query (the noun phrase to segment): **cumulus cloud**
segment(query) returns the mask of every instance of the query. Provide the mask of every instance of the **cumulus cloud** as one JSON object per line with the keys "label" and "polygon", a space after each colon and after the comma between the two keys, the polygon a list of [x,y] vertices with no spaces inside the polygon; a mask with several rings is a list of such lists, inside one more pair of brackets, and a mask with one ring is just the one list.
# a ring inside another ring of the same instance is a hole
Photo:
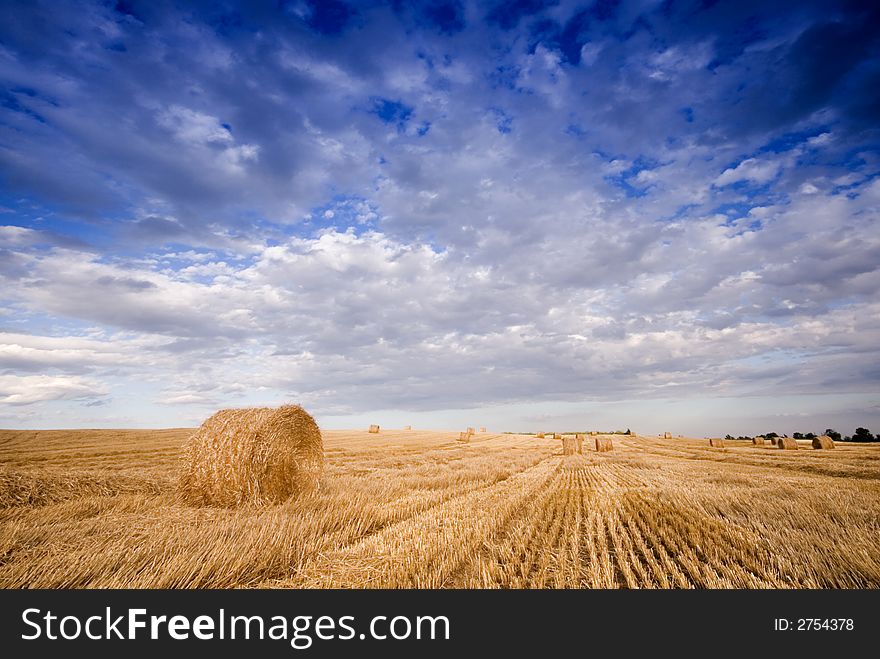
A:
{"label": "cumulus cloud", "polygon": [[379,408],[432,411],[539,401],[555,404],[697,395],[811,395],[830,387],[853,395],[876,388],[877,300],[877,158],[871,153],[870,97],[854,103],[851,89],[867,89],[876,38],[863,29],[871,11],[806,3],[786,10],[719,3],[698,9],[627,3],[470,6],[451,13],[377,4],[329,14],[233,3],[209,13],[163,5],[6,8],[0,24],[2,103],[0,274],[0,374],[23,393],[5,393],[0,405],[80,404],[92,392],[112,392],[114,407],[134,419],[192,419],[215,406],[298,399],[327,414],[356,414]]}
{"label": "cumulus cloud", "polygon": [[739,163],[736,167],[726,169],[726,170],[714,180],[715,185],[722,186],[728,185],[740,181],[747,181],[760,184],[766,183],[772,180],[778,175],[781,165],[778,161],[764,161],[754,158],[747,158]]}

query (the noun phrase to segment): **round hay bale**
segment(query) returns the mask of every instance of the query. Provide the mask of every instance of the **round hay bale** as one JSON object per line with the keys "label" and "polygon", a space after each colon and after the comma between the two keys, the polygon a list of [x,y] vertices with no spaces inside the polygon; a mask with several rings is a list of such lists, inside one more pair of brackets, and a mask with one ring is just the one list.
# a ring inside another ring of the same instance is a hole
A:
{"label": "round hay bale", "polygon": [[613,450],[613,443],[611,437],[601,437],[597,436],[595,439],[595,447],[597,452],[607,452]]}
{"label": "round hay bale", "polygon": [[765,442],[765,438],[762,436],[757,436],[752,439],[752,444],[755,445],[763,445]]}
{"label": "round hay bale", "polygon": [[797,450],[799,447],[796,440],[792,438],[786,437],[777,438],[777,445],[779,449],[786,450]]}
{"label": "round hay bale", "polygon": [[536,438],[545,438],[545,433],[543,432],[540,432],[536,433]]}
{"label": "round hay bale", "polygon": [[672,437],[672,433],[670,432],[664,432],[664,439],[671,439]]}
{"label": "round hay bale", "polygon": [[317,487],[323,468],[323,446],[321,432],[311,415],[298,405],[286,405],[279,408],[222,409],[206,420],[185,445],[179,491],[187,502],[200,505],[235,506],[246,504],[264,505],[283,501],[292,496]]}
{"label": "round hay bale", "polygon": [[380,432],[380,426],[374,424],[369,426],[368,432],[372,434],[376,434]]}
{"label": "round hay bale", "polygon": [[831,449],[836,448],[833,439],[829,436],[823,435],[818,437],[817,437],[812,440],[812,447],[815,449]]}
{"label": "round hay bale", "polygon": [[710,438],[709,441],[710,447],[719,448],[724,448],[724,443],[723,439],[719,438]]}

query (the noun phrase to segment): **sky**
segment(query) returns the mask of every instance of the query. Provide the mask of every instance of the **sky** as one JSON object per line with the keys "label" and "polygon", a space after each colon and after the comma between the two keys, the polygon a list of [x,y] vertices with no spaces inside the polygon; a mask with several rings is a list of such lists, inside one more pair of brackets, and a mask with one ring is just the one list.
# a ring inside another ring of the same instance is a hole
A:
{"label": "sky", "polygon": [[221,407],[301,403],[326,428],[487,426],[493,431],[619,429],[700,436],[880,427],[880,7],[875,2],[619,1],[249,2],[3,2],[0,6],[0,428],[193,426]]}

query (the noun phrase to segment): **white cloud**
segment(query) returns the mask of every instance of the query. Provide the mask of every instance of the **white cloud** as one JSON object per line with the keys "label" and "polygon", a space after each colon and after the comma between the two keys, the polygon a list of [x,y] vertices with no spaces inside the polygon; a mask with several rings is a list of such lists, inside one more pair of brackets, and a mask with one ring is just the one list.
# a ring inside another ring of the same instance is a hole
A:
{"label": "white cloud", "polygon": [[0,375],[0,404],[13,405],[25,405],[50,401],[78,399],[93,399],[103,395],[107,392],[101,385],[82,377],[66,376],[32,375],[27,376],[7,375]]}
{"label": "white cloud", "polygon": [[740,181],[749,181],[755,183],[766,183],[774,179],[778,174],[781,168],[781,163],[777,161],[762,160],[755,158],[749,158],[742,161],[735,167],[726,169],[722,174],[717,177],[713,183],[717,186],[725,186]]}
{"label": "white cloud", "polygon": [[187,144],[203,146],[210,144],[228,145],[234,142],[232,135],[228,129],[224,127],[216,117],[177,105],[172,106],[157,113],[157,120],[160,125],[170,130],[178,140]]}

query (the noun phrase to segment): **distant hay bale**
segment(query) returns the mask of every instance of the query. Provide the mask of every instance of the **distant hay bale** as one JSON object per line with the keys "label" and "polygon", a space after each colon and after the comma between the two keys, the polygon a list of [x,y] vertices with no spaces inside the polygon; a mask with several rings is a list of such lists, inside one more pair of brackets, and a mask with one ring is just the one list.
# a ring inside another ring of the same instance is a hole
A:
{"label": "distant hay bale", "polygon": [[815,449],[831,449],[836,448],[833,439],[829,436],[823,435],[812,439],[812,447]]}
{"label": "distant hay bale", "polygon": [[543,432],[539,432],[535,434],[537,438],[545,438],[545,433]]}
{"label": "distant hay bale", "polygon": [[723,439],[719,438],[710,438],[709,442],[710,446],[710,447],[719,448],[724,448],[724,443]]}
{"label": "distant hay bale", "polygon": [[563,443],[563,455],[572,455],[576,453],[576,442],[574,437],[567,436],[562,439]]}
{"label": "distant hay bale", "polygon": [[576,444],[576,449],[578,454],[583,454],[583,446],[584,438],[582,434],[576,434],[575,438]]}
{"label": "distant hay bale", "polygon": [[672,433],[670,432],[665,432],[663,437],[665,438],[663,439],[671,439],[672,437]]}
{"label": "distant hay bale", "polygon": [[482,433],[488,432],[487,431],[486,427],[481,427],[480,430],[481,434]]}
{"label": "distant hay bale", "polygon": [[776,447],[778,438],[775,436],[770,438],[771,444]]}
{"label": "distant hay bale", "polygon": [[407,425],[402,429],[407,430],[412,430],[412,426],[411,425]]}
{"label": "distant hay bale", "polygon": [[378,425],[370,425],[368,432],[371,433],[375,434],[380,432],[380,426]]}
{"label": "distant hay bale", "polygon": [[468,427],[467,430],[468,433],[471,434],[475,434],[475,429],[472,427]]}
{"label": "distant hay bale", "polygon": [[595,439],[595,447],[597,452],[607,452],[613,450],[613,445],[611,437],[598,437],[598,435]]}
{"label": "distant hay bale", "polygon": [[563,438],[561,434],[557,433],[554,433],[553,436],[554,439],[561,439]]}
{"label": "distant hay bale", "polygon": [[184,448],[182,472],[178,484],[181,495],[188,503],[229,507],[245,504],[263,505],[283,501],[292,496],[317,487],[323,468],[323,444],[320,430],[311,415],[298,405],[286,405],[279,408],[222,409],[206,420],[187,442]]}
{"label": "distant hay bale", "polygon": [[762,436],[757,436],[752,439],[752,444],[755,445],[764,445],[766,439]]}
{"label": "distant hay bale", "polygon": [[576,439],[581,439],[582,441],[585,437],[584,433],[576,433],[575,435]]}
{"label": "distant hay bale", "polygon": [[472,435],[470,432],[460,432],[459,438],[458,441],[461,442],[469,442]]}
{"label": "distant hay bale", "polygon": [[596,436],[598,434],[597,431],[591,431],[589,432],[590,436]]}
{"label": "distant hay bale", "polygon": [[799,448],[796,440],[792,438],[786,437],[777,438],[777,444],[778,448],[785,450],[796,450]]}

